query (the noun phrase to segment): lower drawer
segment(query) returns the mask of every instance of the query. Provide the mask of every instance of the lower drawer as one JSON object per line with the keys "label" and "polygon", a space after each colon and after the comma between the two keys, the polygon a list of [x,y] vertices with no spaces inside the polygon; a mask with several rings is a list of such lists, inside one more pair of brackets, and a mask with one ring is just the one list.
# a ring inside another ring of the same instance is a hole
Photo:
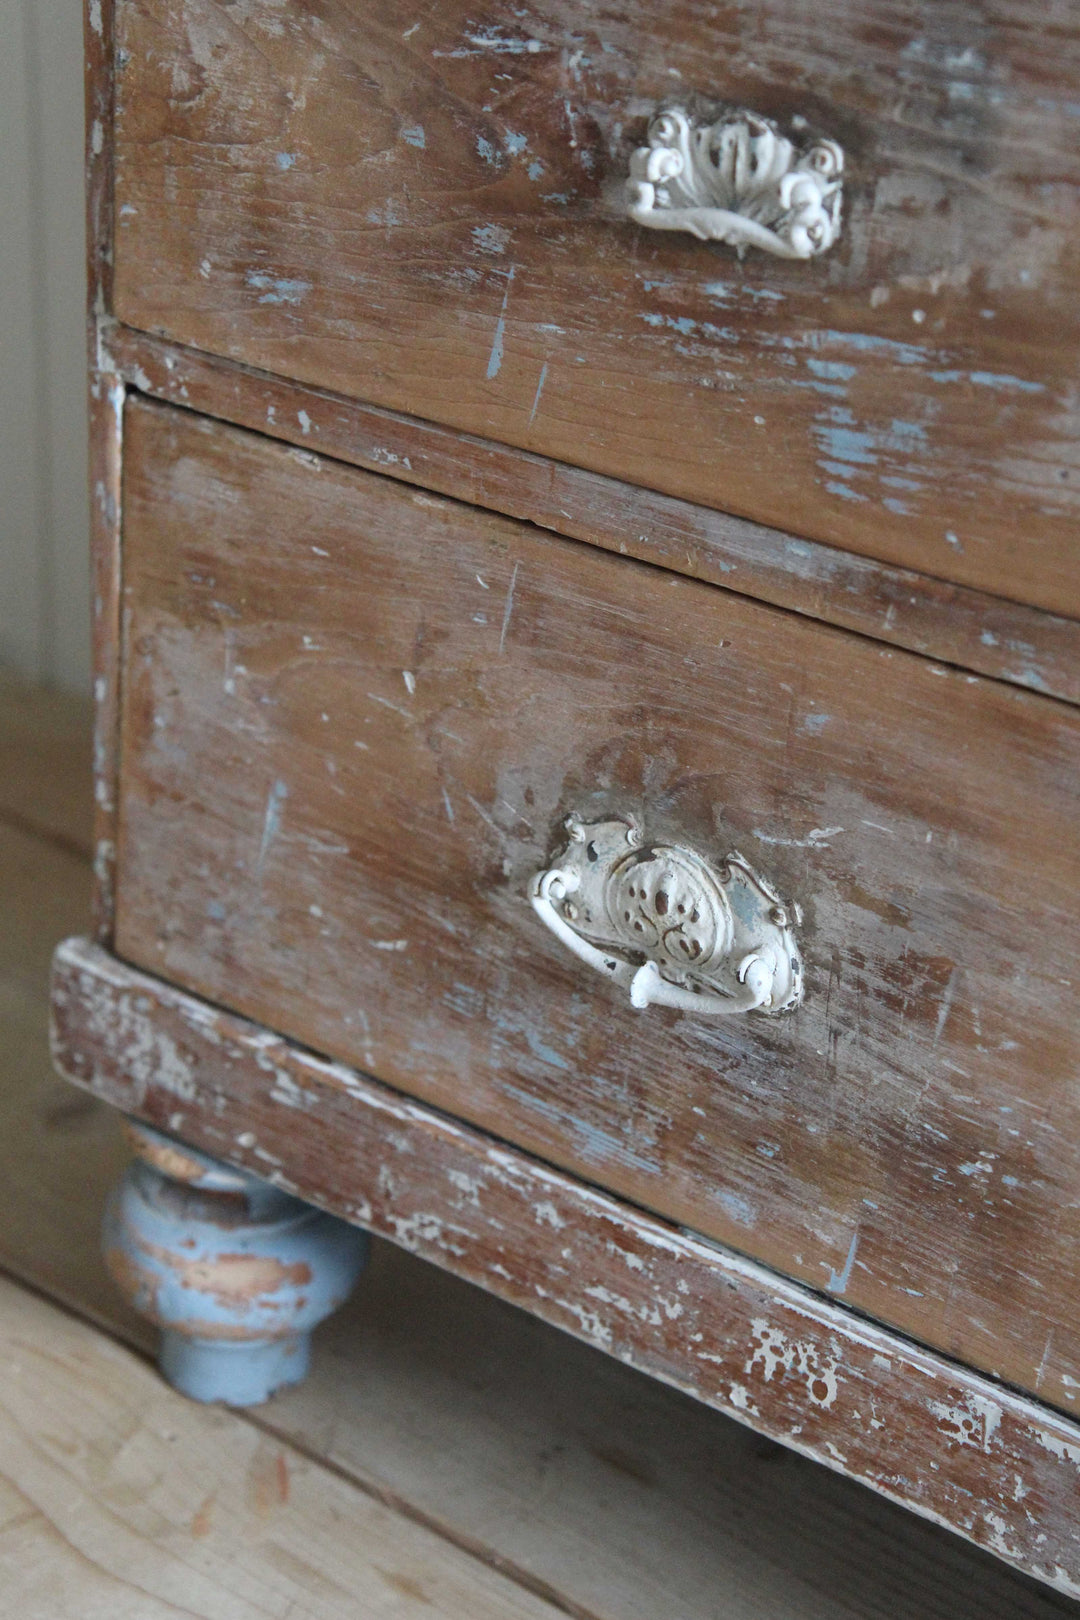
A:
{"label": "lower drawer", "polygon": [[[919,659],[173,409],[138,401],[126,411],[123,690],[117,950],[130,960],[424,1099],[1069,1409],[1080,1386],[1077,1032],[1068,973],[1077,953],[1075,798],[1080,718],[1066,706]],[[571,813],[588,823],[626,816],[649,838],[718,858],[735,847],[798,913],[805,1000],[792,1013],[716,1018],[678,1007],[631,1008],[625,989],[576,959],[529,904],[532,879],[560,853]],[[265,1085],[303,1121],[305,1095],[268,1065]]]}

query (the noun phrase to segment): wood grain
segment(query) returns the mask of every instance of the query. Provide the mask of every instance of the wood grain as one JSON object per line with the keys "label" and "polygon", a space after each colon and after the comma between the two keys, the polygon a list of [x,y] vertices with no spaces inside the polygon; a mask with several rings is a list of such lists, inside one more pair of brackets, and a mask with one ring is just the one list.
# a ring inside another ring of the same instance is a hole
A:
{"label": "wood grain", "polygon": [[1080,1595],[1076,1472],[1080,1455],[1080,1427],[1046,1408],[906,1341],[724,1249],[663,1223],[444,1116],[126,965],[84,941],[62,945],[54,966],[54,1054],[62,1073],[100,1096],[352,1219],[638,1367],[968,1537],[1071,1596]]}
{"label": "wood grain", "polygon": [[103,330],[103,349],[113,370],[132,388],[388,476],[534,523],[543,528],[682,573],[849,630],[1048,695],[1080,703],[1080,622],[804,539],[524,451],[295,383],[113,324]]}
{"label": "wood grain", "polygon": [[[117,13],[115,314],[130,324],[280,374],[516,445],[888,562],[1074,616],[1080,612],[1077,566],[1078,165],[1075,117],[1080,35],[1073,12],[1028,1],[826,0],[811,10],[787,0],[717,9],[698,0],[492,2],[481,13],[457,0],[420,15],[401,0],[340,0],[273,8],[211,0],[121,0]],[[843,142],[850,162],[843,241],[819,262],[792,265],[628,226],[619,215],[629,155],[658,103],[694,94],[749,106],[787,123],[798,114]]]}
{"label": "wood grain", "polygon": [[0,1613],[11,1620],[53,1620],[60,1614],[92,1620],[160,1620],[180,1615],[208,1620],[354,1620],[359,1613],[374,1620],[554,1620],[560,1611],[430,1532],[396,1514],[287,1446],[272,1443],[242,1419],[220,1410],[202,1409],[167,1391],[144,1363],[44,1302],[0,1279]]}
{"label": "wood grain", "polygon": [[[932,664],[159,405],[136,403],[127,411],[124,703],[118,952],[130,960],[803,1280],[932,1345],[1068,1408],[1078,1394],[1078,1102],[1061,1082],[1076,1063],[1076,1009],[1061,966],[1076,954],[1076,920],[1064,903],[1076,873],[1075,787],[1080,718],[1068,707]],[[533,916],[526,893],[573,811],[640,815],[647,833],[718,855],[736,847],[802,908],[807,1001],[794,1017],[707,1021],[655,1009],[641,1016],[566,952]]]}

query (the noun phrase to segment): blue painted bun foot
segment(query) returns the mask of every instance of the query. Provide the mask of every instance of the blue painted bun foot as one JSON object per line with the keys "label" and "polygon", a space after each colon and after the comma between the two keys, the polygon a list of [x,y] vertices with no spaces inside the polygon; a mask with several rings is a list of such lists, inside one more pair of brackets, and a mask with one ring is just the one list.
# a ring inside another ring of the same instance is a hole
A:
{"label": "blue painted bun foot", "polygon": [[311,1329],[344,1302],[367,1261],[369,1235],[308,1205],[264,1181],[222,1163],[140,1123],[128,1122],[126,1128],[137,1155],[108,1204],[102,1233],[108,1269],[132,1305],[163,1329],[158,1363],[168,1382],[198,1401],[248,1407],[266,1401],[277,1390],[300,1382],[309,1368]]}

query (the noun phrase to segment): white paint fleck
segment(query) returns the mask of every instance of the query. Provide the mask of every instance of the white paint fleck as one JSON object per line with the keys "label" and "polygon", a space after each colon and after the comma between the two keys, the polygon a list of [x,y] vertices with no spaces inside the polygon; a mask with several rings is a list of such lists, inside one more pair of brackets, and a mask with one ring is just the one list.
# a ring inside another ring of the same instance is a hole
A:
{"label": "white paint fleck", "polygon": [[529,426],[533,425],[539,406],[541,397],[548,372],[548,363],[545,361],[542,367],[528,421]]}
{"label": "white paint fleck", "polygon": [[268,793],[265,806],[261,838],[255,871],[256,879],[260,878],[266,858],[274,841],[280,832],[282,809],[288,795],[288,786],[283,780],[279,779],[274,781]]}
{"label": "white paint fleck", "polygon": [[312,425],[311,418],[305,410],[301,410],[297,412],[297,419],[303,433],[306,435],[310,433]]}
{"label": "white paint fleck", "polygon": [[814,848],[829,847],[828,840],[843,833],[846,829],[838,827],[815,828],[803,839],[790,838],[768,834],[756,828],[752,829],[754,836],[767,845],[797,848]]}
{"label": "white paint fleck", "polygon": [[403,680],[409,694],[414,694],[416,689],[416,678],[413,672],[404,669],[403,674]]}
{"label": "white paint fleck", "polygon": [[504,350],[506,316],[511,287],[515,272],[515,266],[511,266],[507,276],[507,283],[496,326],[486,371],[487,380],[493,380],[498,374],[502,365]]}
{"label": "white paint fleck", "polygon": [[390,940],[374,940],[368,941],[374,949],[385,951],[398,952],[406,950],[409,944],[409,940],[401,938]]}

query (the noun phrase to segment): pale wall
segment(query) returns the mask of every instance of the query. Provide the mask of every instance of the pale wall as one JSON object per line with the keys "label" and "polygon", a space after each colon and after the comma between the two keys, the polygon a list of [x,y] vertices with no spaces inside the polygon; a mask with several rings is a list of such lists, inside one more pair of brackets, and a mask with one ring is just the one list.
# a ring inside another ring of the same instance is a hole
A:
{"label": "pale wall", "polygon": [[88,685],[89,656],[83,309],[84,233],[82,206],[83,50],[81,0],[0,0],[0,660],[39,680],[75,688]]}

